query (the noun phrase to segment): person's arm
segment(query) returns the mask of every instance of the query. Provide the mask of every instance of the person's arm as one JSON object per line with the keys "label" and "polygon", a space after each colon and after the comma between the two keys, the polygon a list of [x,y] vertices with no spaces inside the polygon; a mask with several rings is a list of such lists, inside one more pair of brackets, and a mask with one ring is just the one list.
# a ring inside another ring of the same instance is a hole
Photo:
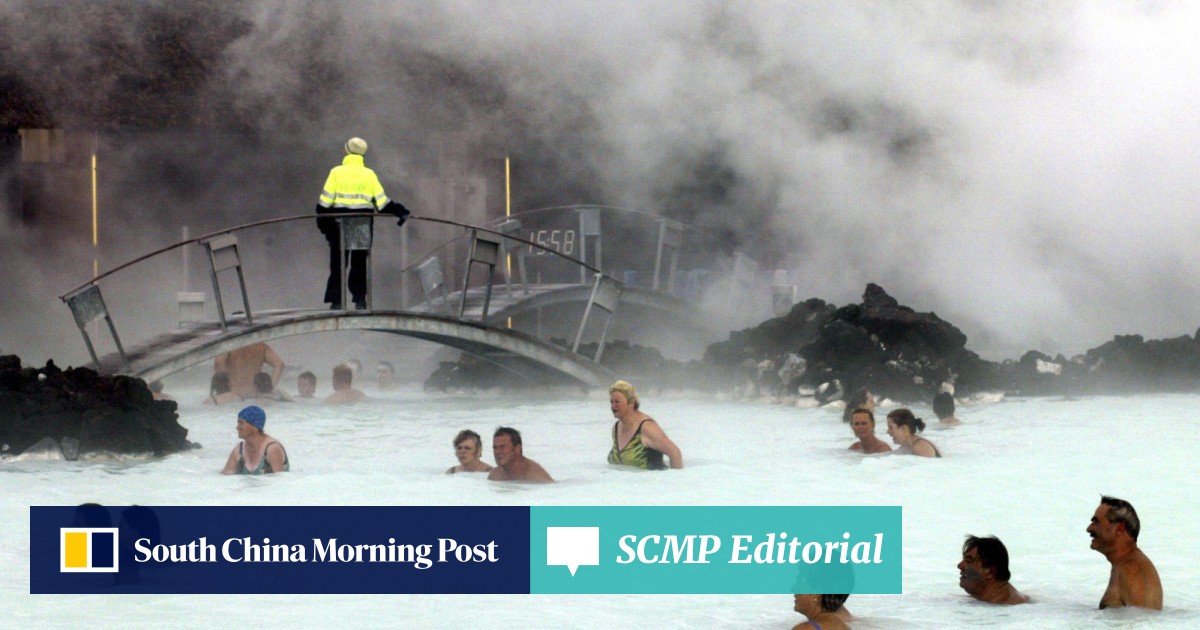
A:
{"label": "person's arm", "polygon": [[237,473],[237,466],[239,458],[239,450],[238,446],[235,446],[232,451],[228,459],[226,464],[220,474],[229,475]]}
{"label": "person's arm", "polygon": [[[283,472],[284,468],[285,454],[285,450],[282,445],[276,441],[267,445],[265,454],[269,466],[272,473]],[[271,450],[271,446],[276,446],[277,448]]]}
{"label": "person's arm", "polygon": [[217,356],[214,360],[213,369],[214,373],[227,372],[227,363],[228,353]]}
{"label": "person's arm", "polygon": [[642,425],[641,432],[641,440],[642,444],[661,452],[669,458],[671,469],[680,469],[684,467],[681,451],[665,433],[656,421],[652,421]]}
{"label": "person's arm", "polygon": [[285,368],[285,363],[274,350],[265,345],[264,362],[272,366],[273,370],[272,377],[272,384],[273,388],[277,387]]}

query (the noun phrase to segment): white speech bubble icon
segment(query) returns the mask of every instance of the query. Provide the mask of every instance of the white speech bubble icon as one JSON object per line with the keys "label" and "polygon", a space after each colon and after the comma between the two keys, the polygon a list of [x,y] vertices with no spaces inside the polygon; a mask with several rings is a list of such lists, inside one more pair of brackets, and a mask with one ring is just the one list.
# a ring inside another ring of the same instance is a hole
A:
{"label": "white speech bubble icon", "polygon": [[546,527],[546,538],[547,566],[566,565],[573,577],[580,566],[599,566],[600,527]]}

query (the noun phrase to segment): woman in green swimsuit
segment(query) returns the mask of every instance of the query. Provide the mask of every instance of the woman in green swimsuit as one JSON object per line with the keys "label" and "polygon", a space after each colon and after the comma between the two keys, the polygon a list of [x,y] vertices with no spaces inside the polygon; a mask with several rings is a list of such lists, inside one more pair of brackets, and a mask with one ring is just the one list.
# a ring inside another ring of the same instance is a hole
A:
{"label": "woman in green swimsuit", "polygon": [[263,431],[266,417],[262,408],[252,405],[241,410],[238,415],[237,432],[242,441],[234,447],[221,474],[249,474],[254,475],[288,471],[290,466],[284,447],[280,442]]}
{"label": "woman in green swimsuit", "polygon": [[670,468],[683,469],[683,459],[680,450],[651,417],[639,411],[639,401],[635,387],[624,381],[618,381],[610,387],[610,410],[617,419],[612,430],[613,445],[608,455],[608,463],[630,466],[647,470],[661,470],[667,467],[662,460],[665,455],[669,460]]}

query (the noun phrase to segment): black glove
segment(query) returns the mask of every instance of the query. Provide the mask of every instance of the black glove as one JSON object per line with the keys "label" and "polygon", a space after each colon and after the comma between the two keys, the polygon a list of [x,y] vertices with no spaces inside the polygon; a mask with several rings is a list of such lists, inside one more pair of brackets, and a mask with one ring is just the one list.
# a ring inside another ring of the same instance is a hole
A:
{"label": "black glove", "polygon": [[383,213],[392,214],[398,218],[397,226],[402,226],[405,222],[408,216],[411,214],[409,210],[400,203],[390,199],[381,211]]}

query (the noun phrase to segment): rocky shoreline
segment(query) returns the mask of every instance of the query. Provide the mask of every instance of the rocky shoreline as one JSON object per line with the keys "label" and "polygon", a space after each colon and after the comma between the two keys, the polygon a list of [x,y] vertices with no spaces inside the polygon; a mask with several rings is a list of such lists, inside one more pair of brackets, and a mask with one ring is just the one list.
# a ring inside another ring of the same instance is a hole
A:
{"label": "rocky shoreline", "polygon": [[[940,391],[952,391],[958,398],[987,393],[1021,396],[1157,393],[1200,391],[1200,344],[1195,336],[1146,341],[1141,335],[1121,335],[1076,357],[1052,356],[1032,350],[1015,360],[987,361],[967,348],[967,335],[934,313],[922,313],[899,303],[880,286],[868,283],[860,303],[838,307],[814,298],[795,305],[787,315],[766,321],[753,328],[732,332],[728,340],[709,345],[702,359],[682,363],[665,358],[657,350],[620,341],[610,342],[602,355],[602,363],[615,372],[637,381],[640,388],[699,390],[742,397],[796,400],[811,396],[818,405],[843,399],[864,386],[878,396],[907,404],[928,403]],[[485,365],[472,364],[466,369],[447,362],[427,381],[427,387],[480,389],[494,386]],[[595,353],[595,345],[580,347],[586,357]],[[471,375],[469,380],[453,378],[456,371]],[[502,378],[504,387],[514,386],[513,378]]]}
{"label": "rocky shoreline", "polygon": [[87,368],[59,369],[51,360],[42,368],[22,367],[19,356],[0,356],[0,454],[14,456],[36,451],[39,456],[56,459],[74,459],[113,455],[163,456],[199,446],[187,440],[187,429],[179,424],[175,401],[156,400],[143,380],[126,376],[105,376]]}

